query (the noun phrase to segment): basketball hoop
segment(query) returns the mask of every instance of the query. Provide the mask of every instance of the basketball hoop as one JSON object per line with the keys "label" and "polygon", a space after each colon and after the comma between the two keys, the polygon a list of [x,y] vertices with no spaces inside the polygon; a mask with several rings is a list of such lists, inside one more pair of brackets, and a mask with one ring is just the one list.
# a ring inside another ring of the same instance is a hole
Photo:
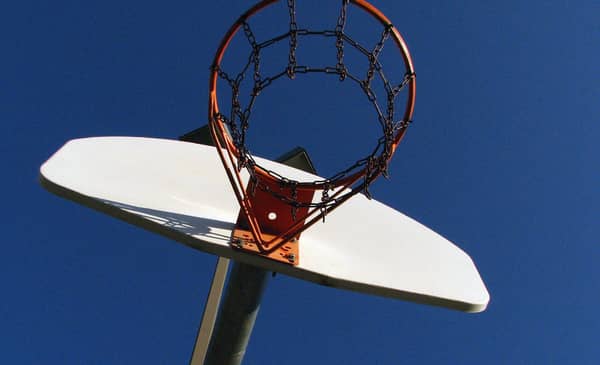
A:
{"label": "basketball hoop", "polygon": [[[387,176],[388,163],[410,124],[414,107],[416,86],[414,69],[408,49],[401,35],[384,14],[365,0],[342,0],[338,18],[334,29],[317,31],[301,28],[296,21],[296,8],[294,0],[288,0],[289,30],[285,33],[264,41],[256,39],[248,20],[266,7],[278,2],[277,0],[264,0],[246,11],[230,28],[221,42],[212,64],[209,82],[209,124],[214,142],[240,206],[237,228],[232,236],[232,247],[252,251],[272,259],[297,265],[299,258],[297,243],[301,233],[353,196],[361,192],[370,198],[369,185],[381,175]],[[304,73],[334,74],[339,77],[340,82],[347,80],[357,84],[375,108],[381,129],[381,136],[372,152],[341,171],[325,179],[316,177],[314,181],[299,181],[287,178],[279,173],[260,166],[250,154],[246,145],[246,134],[253,105],[261,91],[280,78],[292,79]],[[350,3],[373,17],[382,25],[381,36],[377,43],[369,50],[353,39],[345,30],[348,7]],[[317,68],[301,64],[296,55],[297,44],[305,37],[330,37],[336,49],[336,58],[331,61],[331,66]],[[231,41],[241,29],[252,48],[247,65],[233,77],[221,67],[221,62]],[[289,41],[288,62],[286,67],[275,74],[263,75],[259,70],[261,50],[283,41]],[[386,41],[391,38],[400,51],[404,77],[400,83],[395,85],[388,80],[378,58]],[[370,63],[365,75],[358,76],[345,66],[343,50],[347,47],[352,47],[364,55]],[[217,85],[219,78],[231,87],[231,111],[227,116],[220,111],[217,94]],[[242,106],[239,99],[240,87],[246,72],[253,72],[253,85],[248,105]],[[386,108],[382,108],[370,83],[376,77],[380,78],[384,86]],[[396,120],[396,100],[402,91],[405,96],[404,111],[400,119]],[[248,173],[247,183],[242,177],[242,169]]]}

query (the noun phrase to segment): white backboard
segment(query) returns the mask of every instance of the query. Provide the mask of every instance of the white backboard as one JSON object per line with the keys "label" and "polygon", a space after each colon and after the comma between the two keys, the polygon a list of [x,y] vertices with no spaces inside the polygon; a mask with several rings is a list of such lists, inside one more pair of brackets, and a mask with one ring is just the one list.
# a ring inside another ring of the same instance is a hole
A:
{"label": "white backboard", "polygon": [[[300,242],[300,261],[297,267],[230,248],[229,244],[239,208],[215,147],[177,141],[130,137],[99,137],[71,140],[41,166],[41,184],[53,193],[165,236],[194,248],[320,284],[471,312],[483,311],[489,302],[489,295],[474,264],[468,255],[455,245],[426,227],[388,206],[359,194],[329,214],[324,223],[318,223],[303,233]],[[298,180],[310,178],[311,174],[267,160],[255,158],[260,165]]]}

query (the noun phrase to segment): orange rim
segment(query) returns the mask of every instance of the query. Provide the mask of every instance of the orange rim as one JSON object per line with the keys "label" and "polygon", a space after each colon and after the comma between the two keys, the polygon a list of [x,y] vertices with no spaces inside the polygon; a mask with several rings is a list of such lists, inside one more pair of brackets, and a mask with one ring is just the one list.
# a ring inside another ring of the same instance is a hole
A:
{"label": "orange rim", "polygon": [[[222,120],[216,117],[219,113],[219,106],[217,94],[218,75],[217,71],[231,41],[246,21],[261,10],[280,0],[265,0],[256,4],[239,17],[229,29],[221,41],[213,60],[209,81],[209,100],[208,111],[210,130],[218,152],[234,190],[242,211],[248,222],[250,230],[258,242],[262,234],[258,220],[253,214],[252,202],[245,190],[241,175],[236,166],[238,158],[242,157]],[[405,68],[405,74],[414,76],[415,72],[412,59],[405,41],[399,32],[382,12],[365,0],[351,0],[348,2],[357,6],[368,13],[376,19],[385,27],[390,27],[390,34],[403,57]],[[338,198],[333,206],[326,208],[327,213],[344,202],[359,191],[344,195],[342,192],[367,175],[367,167],[364,167],[353,173],[327,185],[331,189],[339,188],[333,196]],[[319,220],[326,213],[314,214],[319,209],[313,209],[284,232],[276,238],[291,237],[295,234],[304,230]],[[411,121],[414,109],[416,90],[416,82],[413,76],[407,83],[407,99],[403,116],[404,121]],[[257,164],[251,167],[258,178],[271,183],[278,183],[282,180]],[[390,153],[386,160],[390,160],[406,132],[407,128],[401,128],[394,137]],[[324,186],[322,181],[316,182],[298,182],[298,187],[304,189],[323,190]],[[383,172],[378,169],[367,176],[369,184]]]}
{"label": "orange rim", "polygon": [[[218,133],[225,142],[225,148],[231,152],[236,158],[240,158],[240,154],[222,123],[218,122],[214,116],[219,112],[219,108],[217,94],[217,85],[218,75],[216,69],[220,64],[231,41],[242,25],[242,23],[266,7],[278,2],[280,0],[265,0],[258,3],[241,15],[230,28],[222,40],[213,60],[209,82],[209,122],[212,128],[217,127]],[[414,68],[412,59],[405,41],[394,25],[391,34],[395,43],[400,50],[406,66],[405,73],[414,75]],[[365,0],[350,0],[350,2],[356,5],[377,19],[382,25],[387,26],[392,25],[392,22],[377,8]],[[416,83],[414,77],[408,84],[408,95],[403,120],[411,121],[414,109],[416,93]],[[345,186],[351,181],[350,185],[365,175],[367,168],[363,168],[355,173],[333,184],[334,187]],[[268,181],[279,181],[279,179],[273,176],[258,165],[255,170],[261,177]],[[402,129],[395,137],[390,158],[391,158],[396,149],[406,132],[406,129]],[[301,184],[310,186],[312,184]],[[315,183],[315,189],[318,189]]]}

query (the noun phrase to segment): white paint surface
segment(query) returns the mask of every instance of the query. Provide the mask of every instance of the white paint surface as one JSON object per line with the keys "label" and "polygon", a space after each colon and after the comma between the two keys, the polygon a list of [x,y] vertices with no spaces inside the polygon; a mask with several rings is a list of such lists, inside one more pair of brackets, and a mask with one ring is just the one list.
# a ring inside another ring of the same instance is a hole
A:
{"label": "white paint surface", "polygon": [[[239,209],[218,155],[213,147],[177,141],[129,137],[97,137],[69,141],[41,167],[41,182],[47,189],[62,196],[176,240],[194,248],[307,280],[331,286],[473,312],[485,310],[490,297],[472,260],[458,247],[423,225],[379,202],[357,195],[328,215],[324,224],[318,223],[303,233],[300,242],[300,264],[295,267],[229,248],[229,240]],[[314,180],[311,174],[256,157],[258,163],[285,176],[299,180]]]}

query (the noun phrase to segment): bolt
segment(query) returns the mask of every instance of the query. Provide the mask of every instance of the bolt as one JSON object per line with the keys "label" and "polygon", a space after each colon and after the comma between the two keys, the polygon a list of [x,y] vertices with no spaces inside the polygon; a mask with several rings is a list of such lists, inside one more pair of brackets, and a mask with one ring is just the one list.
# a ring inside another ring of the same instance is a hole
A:
{"label": "bolt", "polygon": [[296,259],[296,255],[293,253],[291,253],[287,255],[287,259],[292,263],[294,263]]}
{"label": "bolt", "polygon": [[232,245],[236,247],[241,248],[243,247],[243,241],[239,238],[234,238],[232,241]]}

